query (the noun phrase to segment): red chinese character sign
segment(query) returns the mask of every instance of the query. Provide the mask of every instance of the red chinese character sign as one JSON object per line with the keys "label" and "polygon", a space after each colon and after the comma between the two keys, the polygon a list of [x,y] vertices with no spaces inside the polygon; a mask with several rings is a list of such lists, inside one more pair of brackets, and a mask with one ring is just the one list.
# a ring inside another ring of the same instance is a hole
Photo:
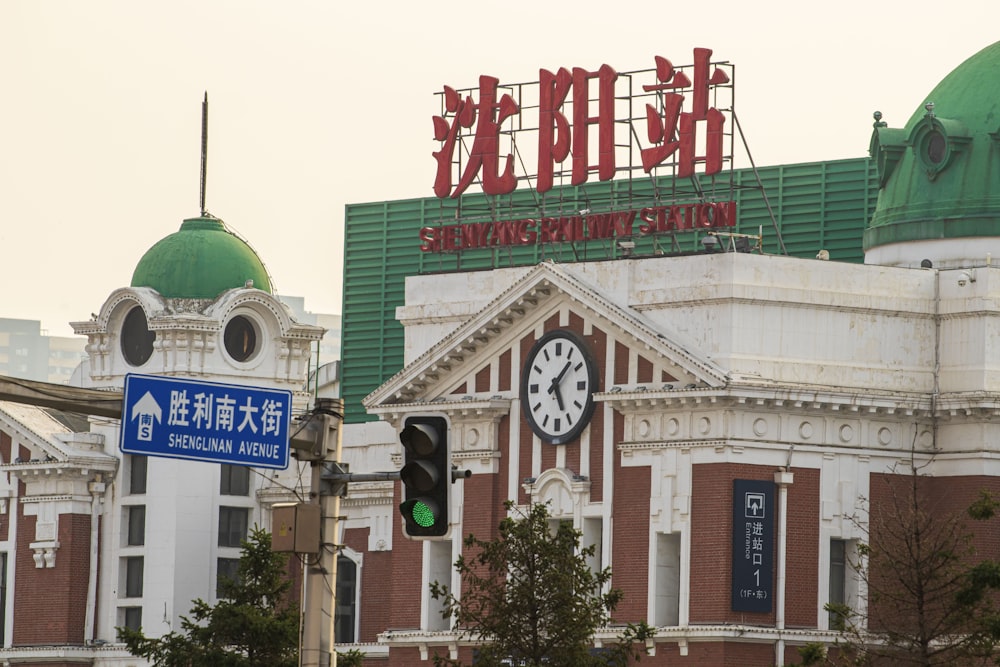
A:
{"label": "red chinese character sign", "polygon": [[[732,108],[734,72],[731,63],[711,61],[711,49],[697,48],[691,65],[676,66],[667,58],[655,57],[655,68],[621,73],[611,67],[540,69],[538,82],[504,85],[494,76],[480,76],[478,88],[460,90],[445,86],[440,94],[441,112],[433,118],[433,135],[440,148],[432,153],[436,164],[434,192],[441,200],[459,200],[476,192],[495,200],[512,195],[519,187],[535,191],[534,209],[488,204],[491,214],[457,212],[446,225],[421,229],[422,251],[451,252],[485,247],[586,241],[596,239],[735,226],[735,201],[711,201],[699,178],[713,179],[732,163]],[[653,198],[607,201],[597,207],[566,202],[563,188],[622,179],[650,181],[661,176],[693,180],[688,192],[657,192]]]}

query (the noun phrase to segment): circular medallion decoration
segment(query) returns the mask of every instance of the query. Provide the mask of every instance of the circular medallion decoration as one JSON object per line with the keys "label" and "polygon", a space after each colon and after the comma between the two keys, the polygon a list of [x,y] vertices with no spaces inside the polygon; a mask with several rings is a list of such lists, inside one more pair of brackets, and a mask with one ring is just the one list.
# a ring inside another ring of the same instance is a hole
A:
{"label": "circular medallion decoration", "polygon": [[597,390],[598,382],[596,364],[586,342],[578,335],[571,331],[559,329],[544,334],[531,349],[522,369],[520,395],[523,414],[534,432],[544,441],[554,444],[564,444],[576,438],[589,423],[594,410],[593,392]]}

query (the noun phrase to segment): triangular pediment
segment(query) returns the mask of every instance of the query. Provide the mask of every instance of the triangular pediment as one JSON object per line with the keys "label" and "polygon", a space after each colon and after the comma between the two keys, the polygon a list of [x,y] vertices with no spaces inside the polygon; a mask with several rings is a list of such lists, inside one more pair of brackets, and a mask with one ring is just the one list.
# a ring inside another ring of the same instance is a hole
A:
{"label": "triangular pediment", "polygon": [[546,262],[525,270],[518,280],[406,366],[363,400],[367,411],[394,419],[394,413],[416,410],[420,405],[440,411],[449,404],[467,409],[499,410],[517,395],[517,388],[508,384],[485,387],[476,379],[500,358],[524,356],[522,350],[546,330],[562,327],[582,329],[581,333],[599,332],[602,345],[616,346],[619,360],[626,354],[629,361],[601,371],[603,380],[595,399],[640,390],[644,392],[681,391],[725,386],[727,375],[689,341],[619,301],[566,266]]}

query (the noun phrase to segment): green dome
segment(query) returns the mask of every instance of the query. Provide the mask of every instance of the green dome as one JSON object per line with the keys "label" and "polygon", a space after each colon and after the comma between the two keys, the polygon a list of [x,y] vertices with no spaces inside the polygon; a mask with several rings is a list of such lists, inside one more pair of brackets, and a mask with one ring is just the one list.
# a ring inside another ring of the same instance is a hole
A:
{"label": "green dome", "polygon": [[170,298],[195,298],[210,299],[229,289],[245,286],[248,280],[253,280],[253,287],[270,293],[271,287],[267,271],[257,254],[242,240],[226,229],[221,220],[211,217],[185,219],[179,231],[164,238],[151,247],[138,262],[133,274],[131,287],[152,287],[162,296]]}
{"label": "green dome", "polygon": [[[875,210],[864,236],[865,259],[870,263],[906,263],[908,253],[905,248],[877,251],[875,262],[868,255],[882,246],[923,241],[949,240],[952,245],[936,244],[941,254],[937,259],[946,262],[960,262],[983,250],[971,243],[975,237],[1000,237],[1000,46],[1000,41],[982,50],[957,67],[936,86],[902,129],[892,129],[877,120],[870,147],[871,156],[877,163],[880,189]],[[934,250],[923,243],[918,252]]]}

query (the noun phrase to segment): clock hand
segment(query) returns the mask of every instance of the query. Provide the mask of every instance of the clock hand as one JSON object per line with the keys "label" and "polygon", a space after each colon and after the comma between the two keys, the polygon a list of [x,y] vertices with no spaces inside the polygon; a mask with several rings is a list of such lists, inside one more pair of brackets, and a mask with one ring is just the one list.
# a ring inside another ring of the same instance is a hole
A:
{"label": "clock hand", "polygon": [[554,383],[550,389],[550,391],[554,391],[557,403],[560,411],[564,411],[565,409],[562,396],[561,391],[558,383]]}
{"label": "clock hand", "polygon": [[549,393],[553,393],[557,389],[566,373],[572,365],[568,360],[565,365],[562,369],[553,379],[549,389]]}

